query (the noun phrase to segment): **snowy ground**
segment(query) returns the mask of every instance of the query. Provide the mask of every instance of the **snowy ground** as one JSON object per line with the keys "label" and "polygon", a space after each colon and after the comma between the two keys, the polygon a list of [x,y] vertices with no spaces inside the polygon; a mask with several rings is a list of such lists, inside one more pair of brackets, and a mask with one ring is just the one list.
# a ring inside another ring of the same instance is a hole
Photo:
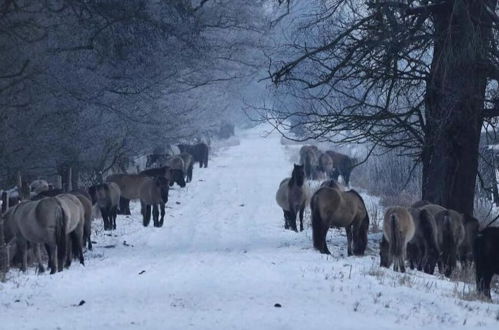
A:
{"label": "snowy ground", "polygon": [[323,256],[313,250],[308,218],[305,232],[297,233],[283,230],[282,212],[275,204],[274,195],[280,181],[290,173],[292,156],[298,146],[282,146],[278,134],[267,135],[264,128],[258,127],[240,134],[240,144],[224,148],[211,159],[209,169],[195,170],[193,183],[185,189],[172,191],[164,228],[142,228],[137,204],[131,217],[119,217],[117,231],[108,237],[100,230],[102,221],[96,220],[97,233],[94,251],[86,254],[86,267],[75,264],[69,270],[53,275],[36,275],[32,268],[26,275],[14,270],[8,274],[8,282],[0,284],[0,329],[121,329],[126,328],[149,329],[378,329],[424,328],[429,329],[482,327],[492,329],[499,329],[499,305],[462,299],[472,287],[437,277],[410,271],[405,276],[378,267],[377,244],[379,234],[371,234],[369,248],[365,257],[346,257],[344,232],[330,230],[329,243],[333,256]]}

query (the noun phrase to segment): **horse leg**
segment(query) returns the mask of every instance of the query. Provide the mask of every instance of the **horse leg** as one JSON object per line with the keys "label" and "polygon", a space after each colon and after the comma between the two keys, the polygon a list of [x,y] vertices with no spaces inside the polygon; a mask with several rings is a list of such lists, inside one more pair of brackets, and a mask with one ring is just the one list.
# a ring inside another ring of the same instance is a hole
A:
{"label": "horse leg", "polygon": [[152,211],[154,227],[159,227],[159,213],[158,204],[154,204],[152,207]]}
{"label": "horse leg", "polygon": [[164,222],[165,210],[165,203],[161,203],[160,205],[161,217],[159,221],[159,227],[162,227]]}
{"label": "horse leg", "polygon": [[110,211],[110,221],[112,225],[112,229],[115,230],[116,230],[116,223],[117,211],[116,207],[112,207]]}
{"label": "horse leg", "polygon": [[[60,272],[63,270],[64,266],[64,261],[65,263],[64,257],[65,259],[67,252],[69,255],[68,250],[70,247],[70,239],[69,235],[65,234],[66,236],[66,242],[64,247],[60,250],[58,249],[56,250],[57,262],[58,271]],[[68,256],[71,257],[71,255]]]}
{"label": "horse leg", "polygon": [[69,240],[67,244],[66,251],[66,257],[65,268],[69,268],[72,262],[73,256],[74,239],[73,236],[74,236],[73,232],[68,235],[67,235]]}
{"label": "horse leg", "polygon": [[299,216],[300,218],[300,231],[303,231],[304,230],[303,223],[304,209],[305,211],[305,204],[303,204],[300,210]]}
{"label": "horse leg", "polygon": [[345,227],[347,236],[347,255],[350,256],[352,255],[352,246],[353,242],[352,227],[350,224],[349,226]]}
{"label": "horse leg", "polygon": [[18,247],[18,248],[21,253],[22,264],[21,265],[21,270],[22,272],[26,272],[27,268],[28,260],[27,262],[28,256],[28,252],[27,241],[23,240],[25,239],[21,239],[17,241]]}
{"label": "horse leg", "polygon": [[143,208],[144,208],[143,219],[143,224],[146,228],[149,225],[151,217],[151,205],[144,205]]}
{"label": "horse leg", "polygon": [[291,210],[293,211],[290,211],[290,217],[289,221],[291,229],[296,232],[298,232],[297,227],[296,221],[297,213],[295,210]]}
{"label": "horse leg", "polygon": [[48,243],[45,245],[49,260],[48,262],[48,266],[50,269],[50,274],[53,274],[57,272],[57,245],[54,243]]}
{"label": "horse leg", "polygon": [[73,248],[77,254],[80,264],[84,265],[83,246],[83,240],[82,242],[83,234],[83,227],[79,228],[77,228],[73,233],[72,244],[73,242]]}
{"label": "horse leg", "polygon": [[45,269],[43,265],[41,254],[41,244],[35,244],[34,248],[35,250],[35,254],[37,259],[38,265],[38,272],[40,273],[44,273]]}
{"label": "horse leg", "polygon": [[283,210],[284,216],[284,227],[285,229],[289,229],[289,212],[285,210]]}

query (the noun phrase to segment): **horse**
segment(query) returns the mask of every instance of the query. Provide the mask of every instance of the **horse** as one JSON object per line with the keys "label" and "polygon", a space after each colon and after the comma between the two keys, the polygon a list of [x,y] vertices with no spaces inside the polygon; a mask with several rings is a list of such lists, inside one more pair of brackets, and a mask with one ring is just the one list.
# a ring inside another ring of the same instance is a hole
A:
{"label": "horse", "polygon": [[305,174],[303,165],[294,165],[291,178],[284,179],[280,184],[276,194],[276,200],[278,205],[283,209],[285,221],[285,230],[290,228],[297,232],[296,217],[299,211],[300,223],[300,231],[303,231],[303,215],[308,195],[305,184]]}
{"label": "horse", "polygon": [[44,271],[39,250],[39,244],[45,244],[49,258],[49,267],[51,270],[51,274],[62,270],[64,260],[66,256],[67,237],[66,230],[68,220],[64,211],[59,201],[54,198],[45,198],[38,201],[24,201],[10,209],[5,215],[4,225],[10,228],[10,235],[15,235],[17,241],[17,245],[22,257],[22,263],[21,270],[26,272],[27,266],[27,249],[29,243],[34,244],[39,265],[39,270]]}
{"label": "horse", "polygon": [[367,236],[369,227],[369,216],[364,202],[359,193],[354,190],[344,191],[338,189],[326,187],[322,187],[313,194],[310,204],[312,213],[312,220],[313,240],[314,248],[323,254],[330,254],[326,241],[327,231],[332,227],[345,227],[347,234],[347,251],[348,255],[364,255],[368,240]]}
{"label": "horse", "polygon": [[86,195],[88,194],[84,194],[77,192],[71,192],[72,195],[76,196],[81,203],[83,207],[84,213],[83,238],[82,243],[83,246],[87,245],[88,249],[91,250],[93,249],[91,239],[91,227],[93,216],[92,203],[90,199]]}
{"label": "horse", "polygon": [[332,158],[335,170],[338,173],[334,175],[336,176],[341,175],[345,183],[345,185],[349,186],[349,182],[352,171],[355,165],[355,160],[349,156],[330,150],[325,152]]}
{"label": "horse", "polygon": [[182,188],[186,186],[184,174],[183,169],[173,169],[168,166],[163,166],[163,167],[148,169],[140,172],[139,174],[151,177],[162,176],[169,180],[170,187],[176,183]]}
{"label": "horse", "polygon": [[302,146],[299,152],[300,156],[300,164],[304,166],[305,173],[306,179],[315,179],[317,175],[317,169],[319,166],[319,157],[320,153],[319,149],[315,146],[311,145],[305,145],[307,146]]}
{"label": "horse", "polygon": [[[107,177],[106,180],[107,183],[112,183],[116,184],[119,188],[121,193],[120,196],[120,202],[119,208],[121,213],[125,214],[130,215],[129,202],[131,200],[136,200],[140,199],[140,188],[142,184],[146,181],[149,176],[145,174],[114,174]],[[169,174],[169,168],[163,168],[163,175]]]}
{"label": "horse", "polygon": [[[141,212],[143,216],[143,224],[146,228],[149,225],[151,216],[151,205],[152,207],[152,211],[154,227],[162,227],[164,221],[165,209],[165,205],[168,201],[169,183],[167,179],[163,177],[147,177],[142,184],[139,191],[141,206]],[[159,218],[159,208],[161,212],[161,218]]]}
{"label": "horse", "polygon": [[116,229],[116,220],[118,208],[120,201],[121,191],[119,187],[116,183],[110,182],[91,186],[89,189],[89,193],[92,198],[92,203],[95,204],[99,207],[103,220],[104,226],[104,230],[109,230]]}
{"label": "horse", "polygon": [[318,160],[318,170],[321,171],[326,178],[333,178],[335,172],[333,159],[332,158],[328,153],[321,153]]}
{"label": "horse", "polygon": [[411,270],[416,268],[419,270],[429,274],[433,274],[435,266],[439,258],[440,252],[437,235],[438,232],[436,223],[434,218],[427,209],[421,209],[412,207],[408,209],[412,216],[415,226],[415,233],[413,239],[407,244],[407,257]]}
{"label": "horse", "polygon": [[465,237],[465,232],[463,222],[463,215],[451,209],[446,209],[446,210],[438,213],[435,217],[438,230],[438,237],[441,253],[441,257],[438,263],[440,272],[449,278],[456,266],[458,255],[458,250]]}
{"label": "horse", "polygon": [[186,178],[186,182],[190,182],[192,181],[193,169],[194,161],[192,155],[186,152],[182,152],[179,156],[181,157],[184,162],[184,173]]}
{"label": "horse", "polygon": [[177,145],[181,152],[186,152],[190,153],[193,157],[193,161],[195,162],[199,162],[199,166],[200,168],[204,167],[208,167],[209,146],[205,143],[198,143],[194,145],[181,144]]}
{"label": "horse", "polygon": [[476,283],[478,293],[482,294],[489,299],[491,299],[490,286],[492,278],[495,274],[499,274],[499,227],[488,227],[478,233],[473,246],[473,255],[475,263]]}
{"label": "horse", "polygon": [[66,235],[69,235],[71,245],[67,244],[67,255],[65,267],[69,267],[71,265],[72,257],[72,251],[74,250],[81,264],[84,265],[83,247],[84,243],[83,238],[84,238],[85,216],[85,208],[78,197],[70,193],[64,193],[54,197],[58,202],[63,210],[66,221],[65,224],[65,231]]}
{"label": "horse", "polygon": [[393,267],[394,271],[405,272],[405,263],[407,247],[408,242],[413,238],[416,230],[413,218],[410,213],[406,208],[395,206],[387,209],[384,216],[383,233],[385,239],[389,246],[390,259],[393,260]]}

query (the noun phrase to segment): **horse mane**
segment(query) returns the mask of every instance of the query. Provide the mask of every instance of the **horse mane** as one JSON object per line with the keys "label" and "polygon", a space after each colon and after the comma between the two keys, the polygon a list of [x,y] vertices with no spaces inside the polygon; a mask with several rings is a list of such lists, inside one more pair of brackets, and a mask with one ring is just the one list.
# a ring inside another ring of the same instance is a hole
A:
{"label": "horse mane", "polygon": [[361,201],[366,209],[367,210],[365,202],[361,195],[355,190],[353,189],[348,190],[350,191],[346,191],[346,193],[351,193],[358,197]]}

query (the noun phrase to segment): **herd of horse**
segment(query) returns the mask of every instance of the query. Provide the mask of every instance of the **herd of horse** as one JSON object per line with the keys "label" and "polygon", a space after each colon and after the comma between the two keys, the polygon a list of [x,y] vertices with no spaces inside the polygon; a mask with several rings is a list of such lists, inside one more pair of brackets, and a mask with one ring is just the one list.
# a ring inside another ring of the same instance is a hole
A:
{"label": "herd of horse", "polygon": [[[418,201],[409,207],[395,206],[387,208],[384,215],[383,234],[380,244],[380,266],[389,268],[392,264],[395,271],[405,272],[406,261],[409,267],[432,275],[436,269],[449,278],[459,264],[463,268],[475,265],[477,291],[489,298],[491,281],[494,274],[499,274],[499,228],[493,227],[480,228],[480,222],[471,215],[461,213],[427,201]],[[316,146],[305,145],[300,150],[300,165],[294,164],[291,176],[281,181],[276,194],[277,204],[283,209],[285,229],[297,230],[296,220],[299,214],[301,232],[303,228],[303,217],[306,206],[310,205],[313,245],[322,254],[330,254],[326,240],[328,228],[345,228],[347,239],[347,255],[363,256],[367,247],[369,227],[369,215],[364,201],[359,193],[353,189],[348,189],[337,181],[340,174],[346,186],[355,163],[353,159],[345,155],[333,151],[320,152]],[[317,190],[311,195],[306,184],[307,179],[321,179],[325,179]]]}
{"label": "herd of horse", "polygon": [[163,227],[165,212],[165,206],[168,201],[169,189],[175,184],[183,187],[192,180],[194,162],[199,162],[200,167],[208,167],[209,146],[203,142],[195,145],[179,145],[180,154],[163,157],[156,157],[155,163],[158,167],[147,169],[137,173],[110,174],[102,183],[83,189],[74,190],[69,192],[57,189],[44,180],[36,180],[31,183],[28,195],[15,197],[2,196],[4,211],[0,219],[0,234],[7,245],[9,263],[19,263],[22,271],[26,271],[28,264],[28,253],[31,249],[37,261],[39,273],[45,271],[42,258],[42,245],[46,250],[51,275],[70,266],[74,257],[84,264],[83,251],[85,247],[92,251],[91,228],[93,219],[99,210],[106,231],[116,229],[116,214],[130,214],[129,201],[140,200],[143,225],[147,227],[150,222],[152,213],[154,227]]}

